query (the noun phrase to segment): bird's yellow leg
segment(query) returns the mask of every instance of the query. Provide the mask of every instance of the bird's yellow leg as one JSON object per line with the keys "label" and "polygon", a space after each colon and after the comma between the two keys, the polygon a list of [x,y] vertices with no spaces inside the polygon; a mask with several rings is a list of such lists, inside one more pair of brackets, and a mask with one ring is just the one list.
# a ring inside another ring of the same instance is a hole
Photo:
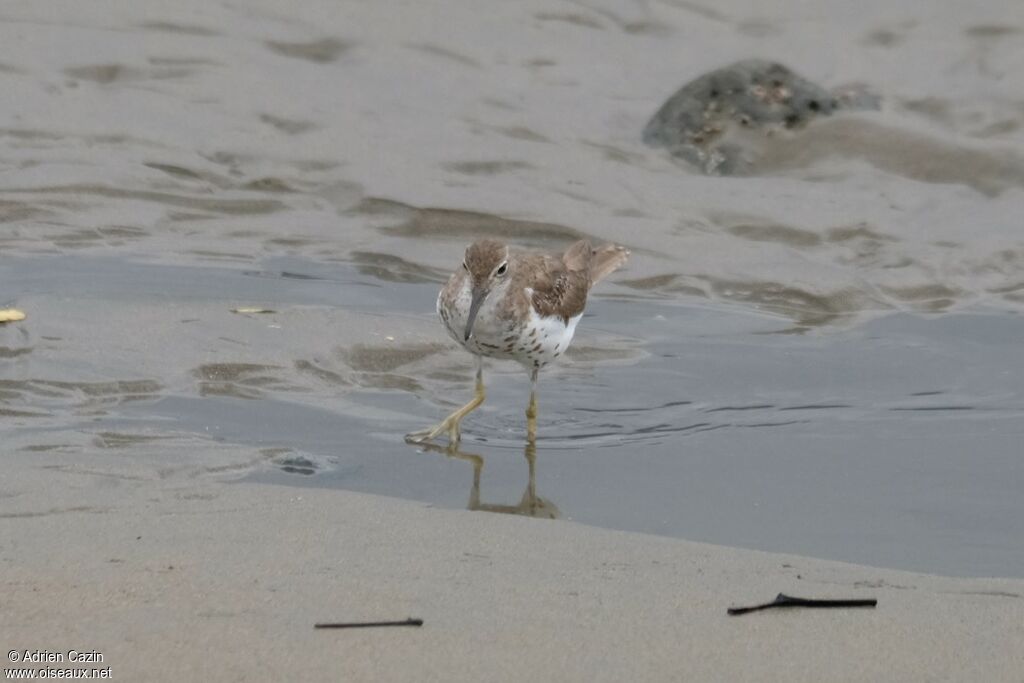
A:
{"label": "bird's yellow leg", "polygon": [[527,424],[527,440],[529,444],[535,443],[536,439],[537,424],[536,421],[538,411],[536,397],[536,389],[538,370],[535,368],[532,373],[531,378],[531,388],[530,401],[526,410]]}
{"label": "bird's yellow leg", "polygon": [[434,427],[411,433],[406,435],[405,440],[410,443],[420,443],[434,439],[443,433],[447,432],[450,444],[458,444],[461,438],[460,424],[462,419],[485,401],[485,391],[482,376],[482,359],[477,356],[477,367],[475,393],[474,397],[468,403],[452,413]]}

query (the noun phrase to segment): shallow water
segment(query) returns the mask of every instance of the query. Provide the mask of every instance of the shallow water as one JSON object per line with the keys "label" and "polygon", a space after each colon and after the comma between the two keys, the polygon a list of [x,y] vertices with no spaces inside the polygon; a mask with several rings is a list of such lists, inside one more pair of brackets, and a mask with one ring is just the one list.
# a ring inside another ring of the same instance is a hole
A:
{"label": "shallow water", "polygon": [[[423,40],[433,15],[418,7],[397,27],[385,3],[336,7],[311,1],[285,14],[270,0],[240,8],[184,3],[169,17],[158,3],[8,3],[0,13],[0,76],[11,95],[11,115],[0,127],[0,303],[25,309],[28,321],[0,327],[0,412],[10,453],[43,453],[105,485],[127,478],[185,478],[227,471],[252,480],[367,491],[443,505],[571,519],[603,526],[947,574],[1024,576],[1023,420],[1024,242],[1020,233],[1024,107],[1006,93],[1024,91],[1018,46],[1004,38],[1024,28],[995,1],[921,25],[889,2],[839,20],[800,18],[781,1],[750,18],[739,3],[700,13],[698,5],[574,3],[568,14],[538,2],[494,9],[460,6],[464,27]],[[482,235],[553,250],[581,237],[622,242],[634,250],[630,264],[597,289],[567,359],[541,375],[538,451],[523,450],[527,375],[513,364],[487,366],[488,402],[468,419],[460,452],[423,451],[403,444],[402,434],[433,423],[470,396],[473,366],[433,317],[435,294],[468,241]],[[642,125],[681,81],[761,50],[829,87],[864,80],[882,97],[882,110],[813,123],[797,138],[752,139],[750,176],[706,178],[640,141]]]}
{"label": "shallow water", "polygon": [[[486,374],[489,401],[466,421],[464,442],[458,454],[426,451],[402,443],[401,434],[432,422],[470,394],[472,368],[469,356],[444,342],[427,313],[437,287],[432,283],[396,283],[359,272],[358,264],[325,264],[278,257],[248,268],[235,265],[175,266],[98,258],[55,257],[8,260],[5,274],[19,284],[18,301],[49,303],[53,319],[72,319],[63,330],[43,319],[39,336],[10,326],[4,329],[7,372],[2,384],[5,410],[11,411],[9,439],[21,449],[59,449],[79,463],[94,449],[126,449],[139,460],[174,459],[174,451],[207,441],[251,448],[253,461],[198,463],[196,472],[235,468],[257,481],[353,489],[435,503],[566,518],[604,526],[876,564],[966,575],[1018,575],[1024,551],[1016,541],[1024,508],[1019,492],[1024,370],[1017,360],[1024,318],[989,312],[928,317],[895,314],[838,334],[786,335],[787,321],[746,312],[614,296],[626,288],[610,286],[592,302],[569,360],[542,374],[540,428],[532,498],[523,437],[527,377],[514,363],[491,363]],[[222,350],[137,330],[130,319],[138,305],[166,313],[170,330],[202,326]],[[367,343],[363,332],[344,331],[323,342],[308,339],[341,315],[369,314],[393,332],[394,341]],[[127,332],[151,347],[137,354],[166,358],[145,370],[103,348]],[[275,314],[233,315],[227,301],[259,301]],[[95,325],[73,320],[78,309]],[[415,333],[394,320],[411,319]],[[243,336],[228,323],[249,326]]]}

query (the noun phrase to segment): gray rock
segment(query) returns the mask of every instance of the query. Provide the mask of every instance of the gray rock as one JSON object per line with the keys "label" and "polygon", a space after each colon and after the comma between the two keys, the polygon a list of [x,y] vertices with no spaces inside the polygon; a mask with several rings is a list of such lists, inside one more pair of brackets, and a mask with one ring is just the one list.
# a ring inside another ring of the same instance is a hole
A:
{"label": "gray rock", "polygon": [[707,174],[734,174],[743,170],[743,146],[725,138],[732,128],[756,130],[770,135],[778,130],[800,128],[817,117],[830,115],[840,108],[849,109],[877,108],[878,100],[861,87],[832,92],[803,78],[781,64],[751,58],[711,72],[684,85],[661,107],[644,128],[642,140],[649,145],[668,148],[672,154],[696,165]]}

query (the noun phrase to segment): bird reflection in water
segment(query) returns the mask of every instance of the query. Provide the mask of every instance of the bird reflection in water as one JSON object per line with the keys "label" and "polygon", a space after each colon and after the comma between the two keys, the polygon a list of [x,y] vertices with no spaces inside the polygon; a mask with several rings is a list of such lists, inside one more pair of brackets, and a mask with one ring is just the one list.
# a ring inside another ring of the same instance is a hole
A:
{"label": "bird reflection in water", "polygon": [[489,503],[481,501],[481,475],[484,464],[483,456],[462,450],[458,443],[442,446],[428,442],[417,444],[422,450],[444,454],[447,457],[462,460],[471,464],[473,468],[473,479],[467,509],[472,510],[479,510],[498,513],[514,514],[538,518],[555,519],[560,517],[560,512],[554,504],[536,495],[535,471],[536,467],[536,442],[528,441],[524,448],[524,456],[528,465],[528,480],[526,488],[518,504],[505,504]]}

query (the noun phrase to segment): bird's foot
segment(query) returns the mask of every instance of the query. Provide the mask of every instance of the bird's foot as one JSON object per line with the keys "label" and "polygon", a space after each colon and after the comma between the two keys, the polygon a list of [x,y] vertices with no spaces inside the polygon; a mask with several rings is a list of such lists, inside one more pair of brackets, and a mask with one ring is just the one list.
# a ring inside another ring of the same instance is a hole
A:
{"label": "bird's foot", "polygon": [[431,428],[410,433],[405,436],[405,442],[412,444],[422,444],[433,440],[442,434],[447,432],[448,438],[451,445],[458,445],[461,439],[460,420],[455,420],[450,416],[438,424]]}
{"label": "bird's foot", "polygon": [[482,380],[481,372],[478,368],[475,396],[464,406],[452,413],[434,427],[408,434],[404,437],[407,443],[420,444],[433,440],[443,433],[447,432],[450,445],[455,446],[459,444],[461,437],[460,425],[463,418],[484,402],[485,398],[484,386]]}

